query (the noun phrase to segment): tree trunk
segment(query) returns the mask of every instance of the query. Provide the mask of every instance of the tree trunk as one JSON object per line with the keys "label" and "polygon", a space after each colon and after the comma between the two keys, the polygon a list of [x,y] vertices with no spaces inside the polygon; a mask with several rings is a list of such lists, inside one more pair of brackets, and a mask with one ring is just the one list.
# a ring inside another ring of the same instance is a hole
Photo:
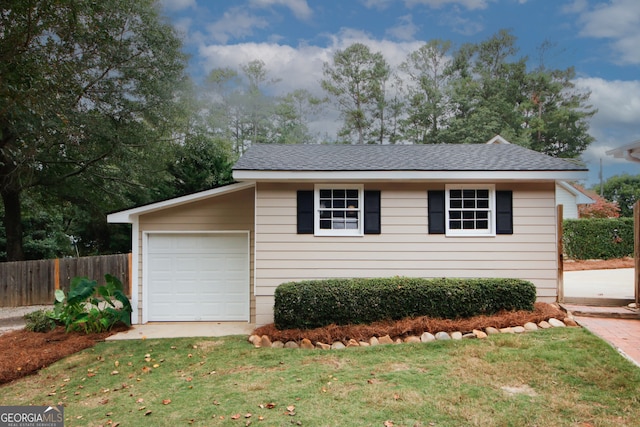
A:
{"label": "tree trunk", "polygon": [[22,237],[23,233],[21,218],[20,190],[10,190],[5,188],[0,191],[4,206],[4,224],[6,235],[6,243],[7,261],[23,261],[25,257],[24,254]]}

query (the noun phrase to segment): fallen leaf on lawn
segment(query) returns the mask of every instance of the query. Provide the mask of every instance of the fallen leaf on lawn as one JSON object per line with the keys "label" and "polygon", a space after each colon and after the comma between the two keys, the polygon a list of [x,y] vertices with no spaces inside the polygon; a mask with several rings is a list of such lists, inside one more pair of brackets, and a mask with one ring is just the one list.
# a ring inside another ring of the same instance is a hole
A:
{"label": "fallen leaf on lawn", "polygon": [[150,368],[146,366],[143,366],[141,370],[145,373],[146,373],[152,370],[150,369],[152,368]]}
{"label": "fallen leaf on lawn", "polygon": [[187,382],[191,382],[192,381],[192,377],[187,377],[186,380]]}
{"label": "fallen leaf on lawn", "polygon": [[241,416],[241,414],[237,413],[239,414],[235,414],[231,416],[231,419],[236,420],[240,418]]}
{"label": "fallen leaf on lawn", "polygon": [[393,398],[395,399],[393,400],[400,400],[400,396],[398,394],[394,394]]}
{"label": "fallen leaf on lawn", "polygon": [[188,358],[192,358],[193,357],[191,353],[190,352],[187,356]]}
{"label": "fallen leaf on lawn", "polygon": [[216,400],[214,400],[213,403],[213,405],[220,405],[220,403]]}
{"label": "fallen leaf on lawn", "polygon": [[141,406],[143,407],[139,407],[138,410],[138,411],[142,411],[142,410],[146,409],[146,406]]}
{"label": "fallen leaf on lawn", "polygon": [[264,419],[264,417],[263,416],[259,416],[258,419],[259,421],[263,421]]}
{"label": "fallen leaf on lawn", "polygon": [[171,403],[171,399],[164,399],[162,402],[163,405],[167,405]]}
{"label": "fallen leaf on lawn", "polygon": [[116,368],[119,367],[120,362],[117,360],[114,362],[114,365]]}
{"label": "fallen leaf on lawn", "polygon": [[247,413],[243,416],[246,418],[248,418],[252,417],[252,414],[251,413]]}
{"label": "fallen leaf on lawn", "polygon": [[295,406],[293,405],[288,405],[286,409],[291,412],[292,411],[296,410],[295,409]]}
{"label": "fallen leaf on lawn", "polygon": [[87,377],[93,377],[97,374],[91,372],[87,374]]}
{"label": "fallen leaf on lawn", "polygon": [[144,415],[147,416],[151,414],[152,412],[153,411],[149,410],[147,411],[146,411]]}
{"label": "fallen leaf on lawn", "polygon": [[178,347],[175,346],[171,346],[170,348],[174,350]]}
{"label": "fallen leaf on lawn", "polygon": [[266,407],[267,409],[271,409],[275,408],[276,404],[272,402],[268,403],[267,402]]}
{"label": "fallen leaf on lawn", "polygon": [[394,423],[392,421],[388,420],[386,421],[385,421],[383,425],[386,427],[393,427],[394,425]]}
{"label": "fallen leaf on lawn", "polygon": [[119,373],[119,371],[115,370],[114,369],[111,373],[111,375],[118,375]]}
{"label": "fallen leaf on lawn", "polygon": [[159,364],[155,364],[154,363],[153,368],[158,368],[161,366]]}

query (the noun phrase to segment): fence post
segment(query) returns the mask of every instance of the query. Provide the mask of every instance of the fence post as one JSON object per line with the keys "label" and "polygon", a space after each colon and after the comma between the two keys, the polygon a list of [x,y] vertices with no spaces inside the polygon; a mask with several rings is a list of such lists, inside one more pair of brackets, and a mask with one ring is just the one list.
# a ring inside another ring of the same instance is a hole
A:
{"label": "fence post", "polygon": [[557,292],[558,293],[557,298],[560,303],[564,302],[564,294],[563,271],[563,205],[560,203],[557,207],[557,211],[556,215],[557,221],[557,278],[558,285]]}
{"label": "fence post", "polygon": [[56,291],[60,289],[60,259],[58,258],[54,260],[54,291]]}
{"label": "fence post", "polygon": [[634,218],[634,285],[635,300],[636,308],[640,308],[640,201],[636,201],[633,210]]}

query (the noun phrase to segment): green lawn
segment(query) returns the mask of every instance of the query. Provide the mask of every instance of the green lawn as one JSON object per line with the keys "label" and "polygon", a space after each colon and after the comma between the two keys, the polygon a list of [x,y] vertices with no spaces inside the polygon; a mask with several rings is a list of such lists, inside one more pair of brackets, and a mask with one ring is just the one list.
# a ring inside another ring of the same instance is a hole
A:
{"label": "green lawn", "polygon": [[640,421],[640,370],[620,356],[603,341],[581,328],[557,328],[528,334],[491,336],[487,339],[383,346],[326,351],[317,350],[255,349],[243,337],[203,338],[106,342],[67,358],[31,377],[0,387],[0,404],[5,405],[49,405],[64,401],[66,426],[189,426],[291,426],[384,426],[447,426],[603,426],[638,425]]}

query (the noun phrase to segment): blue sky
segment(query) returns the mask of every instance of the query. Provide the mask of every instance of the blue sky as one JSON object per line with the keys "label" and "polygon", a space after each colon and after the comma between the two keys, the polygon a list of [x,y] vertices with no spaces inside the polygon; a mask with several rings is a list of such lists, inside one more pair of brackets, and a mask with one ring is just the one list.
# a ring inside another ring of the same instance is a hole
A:
{"label": "blue sky", "polygon": [[[550,68],[576,67],[576,88],[591,91],[591,104],[599,111],[591,120],[590,134],[597,140],[582,156],[590,169],[588,185],[597,184],[600,161],[602,159],[604,179],[620,173],[640,174],[640,165],[605,155],[607,150],[640,140],[640,0],[329,0],[161,0],[164,13],[181,33],[190,59],[189,72],[197,81],[217,67],[236,67],[255,59],[264,61],[271,77],[281,79],[272,89],[278,94],[301,88],[321,95],[322,62],[329,61],[336,50],[360,42],[383,54],[391,65],[398,66],[411,53],[427,41],[438,38],[451,41],[455,44],[482,42],[501,29],[510,29],[518,39],[519,54],[530,58],[530,66],[539,64],[539,46],[546,41],[554,45],[545,57],[545,65]],[[337,126],[335,120],[313,123],[317,130],[334,131]]]}

